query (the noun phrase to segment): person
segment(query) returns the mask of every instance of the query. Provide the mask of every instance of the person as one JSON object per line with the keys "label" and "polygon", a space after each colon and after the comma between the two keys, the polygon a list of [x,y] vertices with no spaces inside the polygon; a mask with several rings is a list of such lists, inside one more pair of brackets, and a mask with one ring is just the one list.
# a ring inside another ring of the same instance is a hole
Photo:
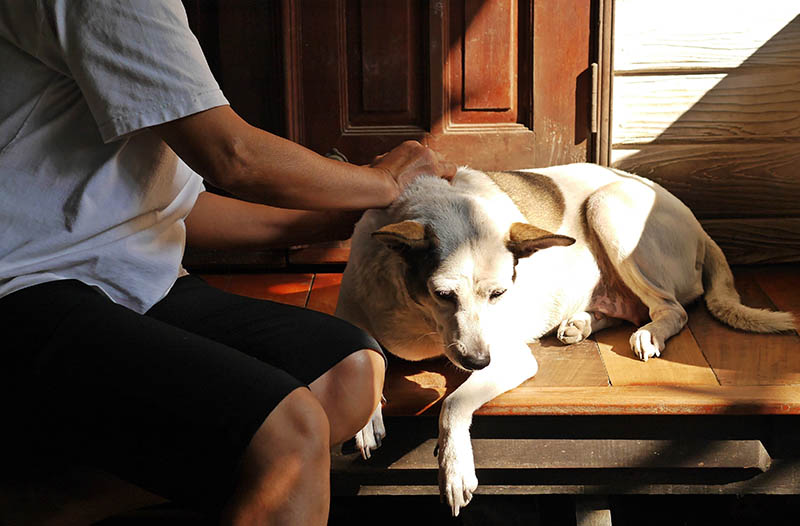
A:
{"label": "person", "polygon": [[[215,512],[227,524],[324,524],[328,512],[330,445],[350,438],[367,422],[381,395],[385,362],[377,342],[358,328],[322,313],[226,294],[183,271],[181,261],[186,242],[199,247],[253,247],[347,237],[362,210],[389,206],[408,183],[424,173],[451,179],[456,168],[420,143],[406,142],[364,167],[331,160],[246,123],[230,107],[208,67],[179,0],[0,0],[0,257],[0,325],[3,335],[2,400],[18,409],[5,429],[34,436],[36,444],[104,470],[164,497]],[[234,198],[205,191],[204,181],[229,192]]]}

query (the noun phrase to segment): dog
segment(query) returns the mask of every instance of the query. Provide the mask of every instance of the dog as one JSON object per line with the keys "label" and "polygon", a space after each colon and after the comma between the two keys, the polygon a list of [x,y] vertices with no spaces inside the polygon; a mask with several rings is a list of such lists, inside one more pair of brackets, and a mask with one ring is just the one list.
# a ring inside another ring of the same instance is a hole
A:
{"label": "dog", "polygon": [[[439,419],[439,487],[454,516],[469,502],[478,485],[469,433],[473,412],[485,403],[536,374],[538,366],[527,344],[553,331],[565,345],[582,341],[594,332],[627,319],[638,327],[630,339],[631,351],[643,361],[660,356],[667,340],[688,322],[684,306],[703,296],[711,314],[732,327],[755,332],[778,332],[795,328],[792,314],[744,307],[735,289],[731,270],[722,252],[683,203],[655,182],[629,173],[592,164],[570,165],[510,172],[482,172],[462,166],[451,182],[428,176],[418,177],[388,209],[367,211],[355,227],[349,261],[344,272],[336,314],[374,335],[392,354],[407,360],[423,360],[444,354],[455,366],[471,372],[467,380],[443,401]],[[370,422],[355,439],[365,459],[386,435],[379,406]]]}

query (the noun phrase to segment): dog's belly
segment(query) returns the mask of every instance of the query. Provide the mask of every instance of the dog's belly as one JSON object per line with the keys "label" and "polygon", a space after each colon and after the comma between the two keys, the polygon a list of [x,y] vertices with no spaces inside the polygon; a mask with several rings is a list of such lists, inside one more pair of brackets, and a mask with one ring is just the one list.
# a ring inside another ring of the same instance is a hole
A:
{"label": "dog's belly", "polygon": [[629,321],[640,327],[649,317],[649,311],[645,304],[615,275],[610,276],[604,275],[594,289],[587,312],[600,313],[608,317],[617,318]]}

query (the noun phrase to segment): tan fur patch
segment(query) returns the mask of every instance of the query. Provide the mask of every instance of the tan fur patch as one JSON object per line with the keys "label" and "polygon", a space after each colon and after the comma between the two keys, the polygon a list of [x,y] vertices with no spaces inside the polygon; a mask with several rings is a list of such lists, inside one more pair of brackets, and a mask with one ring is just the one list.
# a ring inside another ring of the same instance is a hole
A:
{"label": "tan fur patch", "polygon": [[565,211],[565,199],[558,187],[550,178],[536,173],[508,171],[506,172],[486,172],[489,177],[514,203],[530,223],[554,232],[558,230],[562,223]]}
{"label": "tan fur patch", "polygon": [[509,234],[509,238],[506,243],[506,247],[513,253],[516,258],[520,258],[527,257],[537,250],[557,246],[568,246],[574,243],[574,239],[567,236],[557,235],[533,225],[522,223],[513,223],[510,228]]}
{"label": "tan fur patch", "polygon": [[387,225],[372,233],[373,237],[387,245],[390,248],[397,249],[395,248],[405,247],[413,249],[421,249],[426,248],[430,245],[430,241],[426,235],[426,230],[424,225],[415,221],[409,220]]}

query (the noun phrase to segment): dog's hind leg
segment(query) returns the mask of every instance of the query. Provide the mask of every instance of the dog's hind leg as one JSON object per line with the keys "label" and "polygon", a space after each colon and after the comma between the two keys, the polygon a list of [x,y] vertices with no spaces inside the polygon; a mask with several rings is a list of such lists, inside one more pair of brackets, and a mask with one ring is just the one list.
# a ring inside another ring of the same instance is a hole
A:
{"label": "dog's hind leg", "polygon": [[653,186],[635,179],[608,184],[590,196],[586,205],[586,218],[589,229],[596,237],[622,282],[647,308],[651,321],[638,329],[631,337],[631,348],[638,357],[644,361],[661,354],[667,339],[677,333],[686,323],[688,317],[681,303],[696,298],[702,291],[700,276],[702,256],[702,248],[694,231],[697,222],[685,206],[672,196]]}

